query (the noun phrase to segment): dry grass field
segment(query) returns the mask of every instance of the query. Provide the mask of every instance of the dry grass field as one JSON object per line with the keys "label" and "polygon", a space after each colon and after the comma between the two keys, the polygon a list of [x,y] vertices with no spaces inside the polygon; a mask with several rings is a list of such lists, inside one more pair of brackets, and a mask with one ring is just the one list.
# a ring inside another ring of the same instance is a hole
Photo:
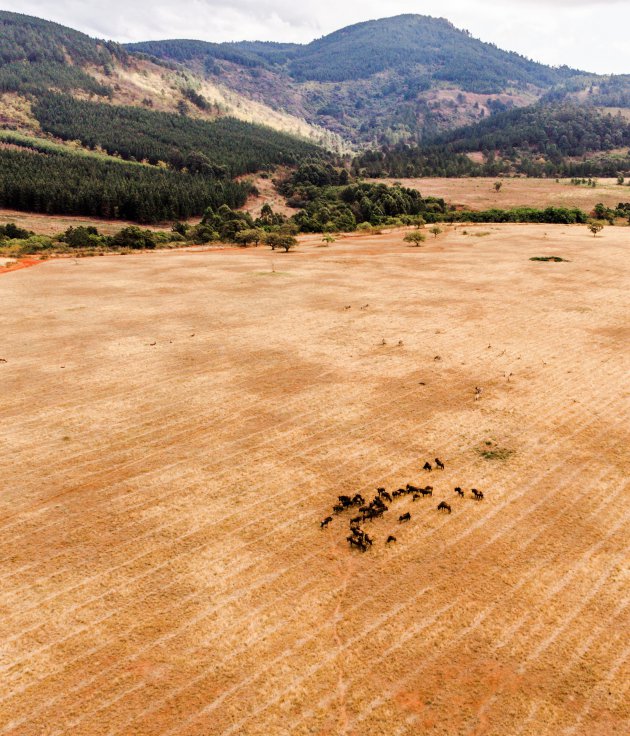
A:
{"label": "dry grass field", "polygon": [[[406,246],[400,234],[341,239],[327,248],[308,238],[297,252],[278,256],[259,249],[54,260],[0,277],[4,319],[0,335],[2,490],[0,501],[0,734],[4,736],[392,736],[611,736],[630,732],[628,414],[628,228],[609,228],[595,240],[584,227],[513,225],[451,231],[419,249]],[[338,495],[396,489],[407,482],[435,487],[432,499],[396,499],[383,519],[364,524],[375,543],[366,554],[348,549],[348,512],[319,530]],[[446,470],[423,473],[422,464],[438,455]],[[529,257],[551,255],[569,259],[562,263],[531,262]],[[452,504],[452,515],[436,511],[441,499]],[[470,499],[472,486],[486,494],[480,503]]]}
{"label": "dry grass field", "polygon": [[[616,179],[598,179],[597,187],[593,188],[584,185],[574,186],[566,178],[557,182],[553,179],[519,178],[462,178],[458,179],[446,178],[425,178],[421,179],[380,179],[371,181],[390,183],[398,181],[404,185],[419,190],[423,196],[443,197],[447,202],[475,210],[497,207],[503,209],[507,209],[520,206],[541,207],[555,206],[560,207],[578,207],[589,214],[599,201],[609,207],[616,207],[618,203],[630,201],[630,187],[618,185]],[[494,188],[494,184],[498,179],[504,183],[502,189],[497,193]]]}
{"label": "dry grass field", "polygon": [[[18,226],[32,231],[38,234],[52,236],[60,234],[70,227],[89,226],[94,226],[102,233],[108,235],[114,234],[124,227],[138,224],[128,221],[65,215],[48,215],[0,208],[0,224],[11,222]],[[160,226],[142,225],[142,227],[153,230],[170,229],[168,225]]]}

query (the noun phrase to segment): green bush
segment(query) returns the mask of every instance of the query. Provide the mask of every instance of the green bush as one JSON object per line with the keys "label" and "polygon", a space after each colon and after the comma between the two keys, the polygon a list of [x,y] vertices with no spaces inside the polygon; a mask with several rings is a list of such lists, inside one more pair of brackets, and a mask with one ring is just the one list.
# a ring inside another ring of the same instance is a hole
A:
{"label": "green bush", "polygon": [[156,234],[149,230],[144,230],[136,226],[129,226],[121,230],[109,239],[109,243],[111,247],[124,249],[127,248],[134,250],[143,249],[155,249],[157,242]]}

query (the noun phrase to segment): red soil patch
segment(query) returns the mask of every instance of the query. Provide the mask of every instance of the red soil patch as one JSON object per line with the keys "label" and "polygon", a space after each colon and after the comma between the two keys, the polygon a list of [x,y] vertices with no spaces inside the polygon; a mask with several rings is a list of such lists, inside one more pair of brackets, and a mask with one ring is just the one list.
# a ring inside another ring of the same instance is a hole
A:
{"label": "red soil patch", "polygon": [[7,266],[0,267],[0,275],[37,265],[42,261],[38,258],[30,257],[26,257],[18,260],[14,262]]}

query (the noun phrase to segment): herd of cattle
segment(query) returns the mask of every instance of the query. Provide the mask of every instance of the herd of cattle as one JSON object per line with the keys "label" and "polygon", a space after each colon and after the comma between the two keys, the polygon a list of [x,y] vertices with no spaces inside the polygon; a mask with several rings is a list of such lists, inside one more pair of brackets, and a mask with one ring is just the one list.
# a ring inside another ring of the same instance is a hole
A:
{"label": "herd of cattle", "polygon": [[[356,548],[362,552],[366,552],[373,544],[373,539],[361,528],[361,524],[380,518],[390,509],[387,503],[392,504],[396,498],[411,495],[414,502],[425,497],[432,497],[434,488],[430,485],[421,488],[408,483],[404,488],[400,488],[390,493],[384,488],[377,488],[377,495],[368,503],[359,492],[353,496],[342,495],[338,497],[338,503],[333,506],[333,514],[337,515],[355,508],[359,513],[350,519],[350,533],[347,540],[351,548]],[[471,495],[474,500],[479,501],[484,500],[484,493],[472,487]],[[452,512],[452,506],[445,501],[441,501],[437,507],[438,511]],[[327,528],[335,516],[331,515],[322,520],[320,524],[322,529]],[[411,521],[411,513],[407,512],[399,516],[399,523]],[[466,494],[460,486],[454,488],[454,492],[463,499]],[[444,470],[445,465],[436,457],[434,461],[436,469]],[[433,471],[433,465],[426,461],[422,469],[429,472]],[[397,541],[395,536],[389,534],[386,545]]]}

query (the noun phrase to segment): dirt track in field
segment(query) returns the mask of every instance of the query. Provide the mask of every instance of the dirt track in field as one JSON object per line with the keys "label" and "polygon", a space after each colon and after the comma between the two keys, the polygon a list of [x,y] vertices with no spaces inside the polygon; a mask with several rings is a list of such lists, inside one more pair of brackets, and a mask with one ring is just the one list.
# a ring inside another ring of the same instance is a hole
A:
{"label": "dirt track in field", "polygon": [[[518,736],[606,736],[629,733],[628,454],[628,228],[609,228],[595,240],[584,227],[490,226],[486,237],[464,236],[460,227],[418,249],[405,246],[400,234],[343,239],[324,249],[310,240],[288,256],[269,252],[173,253],[52,261],[2,277],[2,486],[0,502],[0,735],[70,736],[415,736],[419,734]],[[364,555],[347,549],[347,514],[318,529],[338,495],[409,483],[434,485],[433,499],[397,501],[383,519],[368,526],[375,547]],[[438,455],[446,464],[445,472],[421,473],[420,465]],[[560,255],[567,263],[530,262],[540,255]],[[442,498],[454,507],[451,516],[435,510]],[[470,499],[471,486],[486,493],[480,504]],[[468,490],[464,500],[452,491],[457,484]],[[390,532],[399,540],[388,548],[383,542]],[[412,522],[396,521],[407,510]]]}

